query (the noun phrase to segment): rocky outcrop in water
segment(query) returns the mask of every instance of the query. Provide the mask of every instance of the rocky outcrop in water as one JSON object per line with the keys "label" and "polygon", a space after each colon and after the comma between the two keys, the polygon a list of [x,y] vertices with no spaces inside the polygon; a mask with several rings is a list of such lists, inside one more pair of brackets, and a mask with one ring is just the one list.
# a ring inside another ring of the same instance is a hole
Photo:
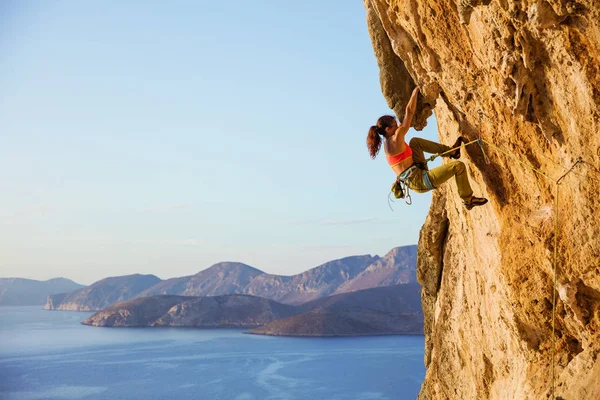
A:
{"label": "rocky outcrop in water", "polygon": [[[592,400],[600,398],[600,208],[600,2],[596,0],[476,1],[413,1],[365,0],[368,27],[379,66],[382,90],[391,108],[402,117],[411,90],[417,84],[421,89],[414,127],[421,130],[433,110],[437,119],[440,141],[451,144],[459,133],[470,140],[482,138],[485,155],[477,144],[463,149],[463,156],[476,194],[488,197],[490,204],[467,212],[463,207],[452,181],[435,190],[429,215],[420,235],[418,255],[418,277],[423,286],[427,372],[419,399],[545,399],[552,394],[552,370],[555,365],[555,395],[565,399]],[[553,290],[555,257],[557,290]]]}
{"label": "rocky outcrop in water", "polygon": [[45,281],[41,281],[21,278],[0,278],[0,306],[14,306],[45,305],[48,296],[61,293],[69,292],[85,287],[66,278],[56,278]]}

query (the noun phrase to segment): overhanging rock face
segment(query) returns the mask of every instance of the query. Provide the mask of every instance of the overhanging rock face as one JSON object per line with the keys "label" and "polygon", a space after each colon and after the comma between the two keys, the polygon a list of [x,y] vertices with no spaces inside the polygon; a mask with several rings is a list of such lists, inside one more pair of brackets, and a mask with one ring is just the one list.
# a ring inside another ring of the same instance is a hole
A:
{"label": "overhanging rock face", "polygon": [[[433,110],[437,118],[440,142],[451,144],[459,133],[471,140],[481,137],[489,164],[478,145],[469,145],[461,158],[467,165],[475,195],[488,197],[491,203],[468,212],[464,209],[452,180],[435,191],[430,212],[421,232],[418,257],[418,276],[423,288],[422,296],[425,319],[427,373],[419,399],[547,399],[552,393],[552,366],[555,370],[555,394],[567,400],[600,400],[600,148],[600,1],[416,0],[365,0],[369,30],[379,66],[382,90],[391,108],[401,117],[413,86],[418,85],[422,92],[413,126],[422,130]],[[556,294],[554,363],[552,353],[553,295]],[[553,292],[555,256],[557,291]]]}

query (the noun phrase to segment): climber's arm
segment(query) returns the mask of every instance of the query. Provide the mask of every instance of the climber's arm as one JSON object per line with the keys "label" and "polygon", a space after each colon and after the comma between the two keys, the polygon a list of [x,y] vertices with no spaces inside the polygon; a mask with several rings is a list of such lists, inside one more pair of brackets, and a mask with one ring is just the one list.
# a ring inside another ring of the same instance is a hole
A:
{"label": "climber's arm", "polygon": [[402,140],[408,131],[410,129],[413,117],[416,111],[417,100],[419,91],[417,86],[413,91],[410,99],[406,107],[405,115],[404,120],[398,128],[396,132],[396,136]]}

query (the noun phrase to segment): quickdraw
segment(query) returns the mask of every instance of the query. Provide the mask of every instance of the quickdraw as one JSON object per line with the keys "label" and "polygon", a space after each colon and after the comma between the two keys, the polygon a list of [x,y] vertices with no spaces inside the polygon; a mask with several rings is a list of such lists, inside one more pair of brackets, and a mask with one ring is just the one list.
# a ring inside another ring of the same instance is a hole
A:
{"label": "quickdraw", "polygon": [[412,199],[410,195],[409,185],[410,181],[410,177],[417,171],[419,167],[417,165],[413,165],[407,169],[400,174],[392,186],[391,191],[396,199],[405,199],[405,201],[408,205],[412,205]]}

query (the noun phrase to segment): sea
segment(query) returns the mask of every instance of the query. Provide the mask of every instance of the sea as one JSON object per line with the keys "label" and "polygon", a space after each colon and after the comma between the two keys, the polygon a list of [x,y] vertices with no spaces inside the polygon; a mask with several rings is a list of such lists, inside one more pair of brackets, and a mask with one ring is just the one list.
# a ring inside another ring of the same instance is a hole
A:
{"label": "sea", "polygon": [[385,336],[330,338],[303,338],[262,336],[246,334],[244,330],[173,328],[103,328],[80,325],[92,312],[45,311],[41,306],[0,307],[0,400],[75,399],[99,399],[264,400],[268,399],[387,400],[415,399],[425,375],[424,360],[424,336]]}

